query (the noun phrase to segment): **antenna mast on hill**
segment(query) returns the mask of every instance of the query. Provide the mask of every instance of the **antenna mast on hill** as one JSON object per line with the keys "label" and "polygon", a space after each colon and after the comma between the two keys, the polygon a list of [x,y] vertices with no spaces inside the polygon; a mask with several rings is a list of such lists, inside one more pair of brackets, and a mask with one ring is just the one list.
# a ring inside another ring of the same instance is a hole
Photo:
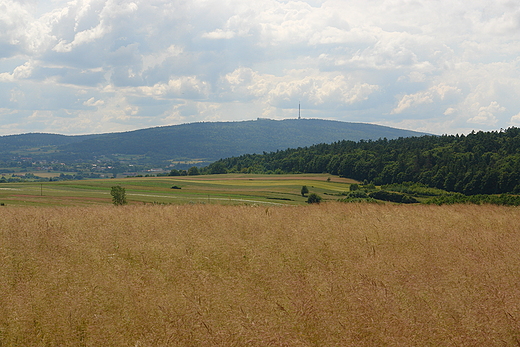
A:
{"label": "antenna mast on hill", "polygon": [[301,119],[301,115],[300,102],[299,105],[299,110],[298,115],[298,119]]}

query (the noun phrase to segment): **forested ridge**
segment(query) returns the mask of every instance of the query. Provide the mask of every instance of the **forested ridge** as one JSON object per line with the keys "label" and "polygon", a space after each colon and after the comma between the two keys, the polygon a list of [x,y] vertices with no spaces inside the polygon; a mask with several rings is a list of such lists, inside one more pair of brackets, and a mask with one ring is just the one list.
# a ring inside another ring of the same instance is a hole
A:
{"label": "forested ridge", "polygon": [[487,132],[473,132],[467,135],[453,135],[410,137],[391,140],[383,139],[372,141],[340,141],[329,144],[319,144],[308,147],[284,150],[260,154],[249,154],[220,160],[208,166],[207,171],[212,172],[289,173],[329,173],[379,185],[409,182],[418,182],[428,186],[469,195],[480,194],[495,194],[512,192],[516,193],[520,192],[520,129],[513,127],[506,130]]}
{"label": "forested ridge", "polygon": [[236,156],[246,153],[261,153],[265,151],[273,151],[341,140],[377,139],[381,137],[394,138],[425,135],[422,133],[371,124],[345,122],[316,119],[291,119],[281,120],[257,119],[257,120],[230,122],[202,122],[151,128],[118,133],[111,133],[77,136],[68,136],[52,134],[29,134],[0,136],[0,160],[11,160],[15,157],[19,156],[48,161],[57,160],[66,162],[89,161],[103,156],[108,157],[133,156],[134,164],[145,162],[160,166],[171,160],[197,159],[208,164],[221,158]]}
{"label": "forested ridge", "polygon": [[78,154],[95,153],[107,155],[115,153],[154,156],[169,158],[202,158],[213,161],[221,158],[250,153],[261,153],[265,151],[273,151],[300,146],[306,146],[319,143],[330,143],[337,140],[346,139],[356,141],[362,139],[376,139],[382,136],[393,138],[424,135],[421,133],[370,124],[344,122],[315,119],[288,119],[279,121],[266,119],[259,119],[254,121],[228,122],[203,122],[145,129],[121,133],[104,134],[84,141],[61,146],[60,149]]}

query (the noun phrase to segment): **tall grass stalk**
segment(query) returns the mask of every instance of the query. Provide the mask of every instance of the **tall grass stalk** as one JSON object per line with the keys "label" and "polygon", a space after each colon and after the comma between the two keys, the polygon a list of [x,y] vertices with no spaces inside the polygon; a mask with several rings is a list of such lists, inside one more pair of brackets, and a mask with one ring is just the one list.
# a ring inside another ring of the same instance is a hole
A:
{"label": "tall grass stalk", "polygon": [[411,206],[327,203],[300,207],[261,207],[208,205],[47,208],[0,208],[0,346],[518,346],[520,340],[520,209],[492,206]]}

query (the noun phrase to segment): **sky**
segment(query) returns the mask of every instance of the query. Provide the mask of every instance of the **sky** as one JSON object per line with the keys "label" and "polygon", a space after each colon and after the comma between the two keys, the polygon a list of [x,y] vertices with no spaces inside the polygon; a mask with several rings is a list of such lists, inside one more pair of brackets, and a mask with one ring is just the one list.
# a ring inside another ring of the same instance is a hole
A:
{"label": "sky", "polygon": [[297,1],[262,0],[72,0],[0,0],[0,135],[40,132],[72,135],[126,131],[152,127],[196,122],[239,121],[261,118],[280,119],[297,118],[300,103],[302,118],[316,118],[376,124],[437,134],[461,134],[479,130],[488,131],[520,125],[520,0],[319,0]]}

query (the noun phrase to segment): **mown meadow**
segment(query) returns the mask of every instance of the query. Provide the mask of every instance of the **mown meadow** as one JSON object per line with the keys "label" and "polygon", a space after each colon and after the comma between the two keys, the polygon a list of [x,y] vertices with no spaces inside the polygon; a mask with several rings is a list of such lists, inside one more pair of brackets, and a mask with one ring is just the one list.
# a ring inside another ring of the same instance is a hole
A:
{"label": "mown meadow", "polygon": [[175,205],[132,204],[118,207],[105,204],[91,206],[31,207],[3,206],[0,213],[0,346],[519,346],[520,341],[520,210],[516,207],[465,205],[441,206],[423,205],[367,204],[326,202],[318,205],[281,206],[197,204]]}

